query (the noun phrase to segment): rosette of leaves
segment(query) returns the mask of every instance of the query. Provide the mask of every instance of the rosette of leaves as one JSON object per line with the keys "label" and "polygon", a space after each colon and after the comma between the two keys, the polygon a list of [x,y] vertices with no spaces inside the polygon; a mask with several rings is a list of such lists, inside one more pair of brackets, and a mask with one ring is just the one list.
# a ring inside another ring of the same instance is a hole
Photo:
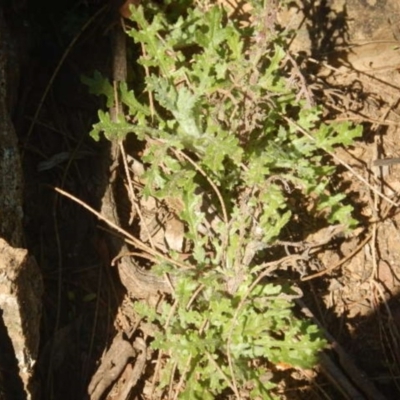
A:
{"label": "rosette of leaves", "polygon": [[[189,272],[181,273],[173,297],[173,304],[165,302],[161,314],[138,302],[135,307],[142,316],[164,327],[153,341],[153,347],[168,354],[159,382],[160,391],[175,382],[181,399],[211,399],[230,390],[239,398],[273,398],[270,366],[283,362],[291,366],[310,367],[317,361],[317,353],[326,344],[315,326],[294,316],[293,301],[298,295],[291,286],[269,283],[267,270],[257,262],[257,254],[275,241],[292,217],[289,201],[293,189],[321,209],[329,222],[351,226],[351,207],[342,205],[343,195],[332,195],[327,188],[333,167],[322,162],[324,150],[332,150],[335,145],[347,145],[362,132],[346,123],[328,125],[321,122],[321,111],[316,107],[309,107],[288,83],[284,68],[285,38],[267,26],[269,7],[253,2],[249,23],[244,26],[229,18],[223,8],[216,6],[187,8],[180,16],[172,19],[166,14],[149,7],[131,8],[134,25],[127,33],[144,51],[138,62],[147,72],[144,84],[148,97],[136,94],[124,83],[119,86],[120,98],[127,110],[128,118],[112,122],[109,113],[99,112],[100,120],[94,127],[92,134],[97,139],[102,131],[109,140],[121,139],[131,131],[147,144],[143,157],[146,166],[144,195],[151,195],[164,202],[180,204],[173,210],[186,226],[186,250],[190,252],[189,262],[193,268]],[[94,90],[107,95],[112,104],[112,87],[104,82]],[[172,271],[173,267],[164,261],[157,267],[162,271]],[[312,134],[313,139],[302,134],[299,127]]]}

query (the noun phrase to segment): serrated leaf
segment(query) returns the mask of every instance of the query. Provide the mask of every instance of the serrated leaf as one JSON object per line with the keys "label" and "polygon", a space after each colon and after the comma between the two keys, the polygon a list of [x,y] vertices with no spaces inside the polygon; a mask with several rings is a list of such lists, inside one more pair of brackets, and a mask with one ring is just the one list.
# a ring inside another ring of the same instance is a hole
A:
{"label": "serrated leaf", "polygon": [[92,78],[82,75],[80,81],[89,87],[89,93],[97,95],[104,95],[107,101],[106,106],[110,109],[114,104],[114,92],[113,87],[108,80],[104,77],[102,75],[99,71],[95,71]]}
{"label": "serrated leaf", "polygon": [[121,100],[124,104],[128,106],[128,111],[131,116],[139,118],[140,122],[144,122],[144,117],[150,117],[151,113],[148,106],[145,105],[137,100],[133,91],[129,90],[126,83],[122,82],[120,85]]}
{"label": "serrated leaf", "polygon": [[100,110],[98,113],[99,118],[99,122],[94,125],[92,130],[90,134],[95,141],[99,140],[100,133],[104,133],[104,136],[109,140],[123,140],[130,131],[131,133],[133,129],[132,125],[125,120],[121,119],[117,121],[113,121],[109,113]]}

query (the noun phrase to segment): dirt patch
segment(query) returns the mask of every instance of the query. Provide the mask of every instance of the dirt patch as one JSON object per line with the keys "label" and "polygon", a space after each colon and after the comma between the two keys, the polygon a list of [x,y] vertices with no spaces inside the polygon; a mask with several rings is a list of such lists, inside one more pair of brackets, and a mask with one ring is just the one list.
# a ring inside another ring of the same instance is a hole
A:
{"label": "dirt patch", "polygon": [[[375,161],[399,157],[398,130],[400,119],[399,99],[400,79],[400,61],[398,21],[400,9],[397,1],[376,2],[359,1],[333,2],[300,2],[307,17],[304,21],[298,14],[292,14],[292,18],[303,24],[293,46],[309,55],[307,59],[317,68],[316,79],[311,78],[318,97],[317,102],[324,105],[334,120],[349,120],[364,125],[364,136],[351,148],[336,153],[353,171],[346,170],[341,174],[340,183],[349,195],[356,210],[361,223],[359,229],[336,248],[320,256],[326,272],[315,273],[312,288],[324,281],[328,289],[318,291],[317,305],[323,298],[325,312],[321,312],[320,317],[327,322],[327,327],[340,342],[344,343],[350,354],[359,366],[369,375],[388,398],[394,399],[399,397],[398,387],[392,377],[398,374],[399,355],[397,349],[398,345],[399,305],[398,301],[400,269],[399,261],[399,217],[397,208],[400,185],[398,160]],[[333,25],[339,28],[329,39],[325,36]],[[337,325],[328,324],[333,315]],[[386,196],[382,198],[377,192]]]}

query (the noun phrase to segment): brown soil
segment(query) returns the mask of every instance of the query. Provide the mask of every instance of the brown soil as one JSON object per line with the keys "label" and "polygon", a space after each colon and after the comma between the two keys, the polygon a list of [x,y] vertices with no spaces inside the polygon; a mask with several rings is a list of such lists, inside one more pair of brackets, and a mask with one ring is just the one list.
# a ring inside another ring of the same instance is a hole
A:
{"label": "brown soil", "polygon": [[354,172],[366,180],[368,185],[345,167],[339,178],[339,187],[344,187],[357,211],[360,227],[336,249],[326,251],[319,257],[327,273],[315,273],[313,279],[307,280],[320,319],[338,342],[343,344],[352,358],[388,399],[397,399],[400,393],[396,377],[399,372],[399,314],[400,241],[398,208],[372,191],[372,186],[397,204],[400,185],[400,165],[376,167],[373,160],[399,157],[400,149],[398,144],[400,71],[399,30],[397,22],[400,15],[400,3],[390,0],[383,2],[353,0],[349,1],[313,2],[301,1],[306,19],[302,20],[303,14],[293,7],[290,17],[293,24],[300,23],[301,27],[292,48],[307,52],[308,62],[317,68],[316,76],[311,77],[317,96],[317,103],[323,104],[332,120],[349,120],[364,125],[364,136],[351,148],[337,151],[338,158],[353,168]]}
{"label": "brown soil", "polygon": [[[295,29],[297,34],[291,46],[292,53],[303,52],[301,68],[315,102],[324,106],[328,120],[351,120],[364,126],[364,134],[351,148],[337,150],[337,156],[368,183],[363,182],[350,170],[339,164],[338,174],[332,184],[338,191],[345,190],[356,211],[360,226],[353,234],[322,250],[318,256],[320,269],[304,277],[305,301],[321,324],[343,347],[349,357],[387,399],[400,399],[400,350],[400,305],[398,296],[400,283],[400,218],[397,211],[400,191],[400,164],[382,168],[372,166],[375,159],[400,157],[400,147],[398,143],[400,71],[400,31],[398,25],[400,6],[397,0],[375,1],[370,0],[314,1],[298,0],[289,11],[279,16],[283,25]],[[44,277],[45,288],[40,358],[37,371],[43,399],[84,399],[98,360],[120,330],[128,331],[135,323],[130,301],[110,265],[110,257],[96,219],[77,205],[54,194],[53,187],[61,187],[98,209],[102,194],[100,170],[102,144],[94,143],[88,134],[101,106],[78,81],[81,74],[91,75],[96,69],[110,75],[110,37],[106,34],[111,18],[102,16],[85,32],[71,51],[51,86],[33,130],[27,135],[41,97],[49,84],[51,75],[60,60],[78,21],[64,19],[65,15],[92,15],[102,5],[95,0],[78,3],[79,14],[72,4],[46,4],[46,13],[37,12],[33,4],[21,17],[21,24],[28,14],[34,30],[20,39],[30,55],[25,67],[14,121],[22,143],[25,178],[25,229],[29,250],[35,255]],[[289,384],[281,398],[334,399],[347,398],[319,370],[311,377],[302,371]],[[119,385],[115,384],[107,399],[118,398]],[[365,399],[373,397],[358,387]],[[338,360],[337,364],[342,370],[346,367]],[[372,187],[387,197],[378,196]]]}

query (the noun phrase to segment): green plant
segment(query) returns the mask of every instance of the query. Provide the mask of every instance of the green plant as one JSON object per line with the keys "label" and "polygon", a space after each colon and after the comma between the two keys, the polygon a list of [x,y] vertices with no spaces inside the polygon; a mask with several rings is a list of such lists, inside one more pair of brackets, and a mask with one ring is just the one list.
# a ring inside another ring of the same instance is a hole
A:
{"label": "green plant", "polygon": [[[296,90],[289,86],[284,36],[273,31],[269,25],[270,6],[253,1],[249,24],[241,25],[228,17],[224,9],[216,6],[187,8],[186,12],[172,21],[163,13],[141,7],[133,10],[132,19],[136,25],[128,34],[146,50],[138,62],[149,71],[144,84],[151,100],[145,101],[122,83],[119,89],[121,99],[130,117],[113,123],[108,112],[99,112],[100,120],[94,127],[92,134],[97,140],[102,132],[110,140],[120,139],[132,131],[147,144],[143,159],[147,166],[143,195],[152,196],[169,204],[174,201],[173,211],[186,225],[186,246],[190,253],[188,261],[192,268],[180,274],[171,303],[163,302],[161,314],[138,302],[135,306],[137,313],[163,327],[152,343],[153,347],[168,354],[159,383],[160,390],[167,387],[175,378],[178,382],[177,390],[181,399],[212,399],[230,388],[237,398],[273,398],[273,384],[267,373],[268,366],[284,362],[292,366],[311,367],[325,343],[314,324],[295,317],[292,309],[294,299],[300,295],[291,284],[277,284],[270,278],[281,262],[263,263],[260,255],[265,248],[274,244],[292,217],[289,198],[296,196],[297,201],[312,205],[330,223],[338,222],[348,227],[356,222],[351,218],[351,207],[342,205],[343,195],[333,195],[327,188],[334,167],[323,163],[324,150],[331,151],[337,144],[348,145],[362,131],[347,124],[323,124],[320,108],[308,106],[304,100],[297,99]],[[173,272],[173,265],[164,261],[153,267],[161,272]],[[112,103],[112,88],[100,80],[102,86],[96,91],[106,94]],[[312,133],[312,137],[303,135],[301,130]],[[198,228],[207,224],[206,232]],[[171,258],[180,256],[171,251]]]}

